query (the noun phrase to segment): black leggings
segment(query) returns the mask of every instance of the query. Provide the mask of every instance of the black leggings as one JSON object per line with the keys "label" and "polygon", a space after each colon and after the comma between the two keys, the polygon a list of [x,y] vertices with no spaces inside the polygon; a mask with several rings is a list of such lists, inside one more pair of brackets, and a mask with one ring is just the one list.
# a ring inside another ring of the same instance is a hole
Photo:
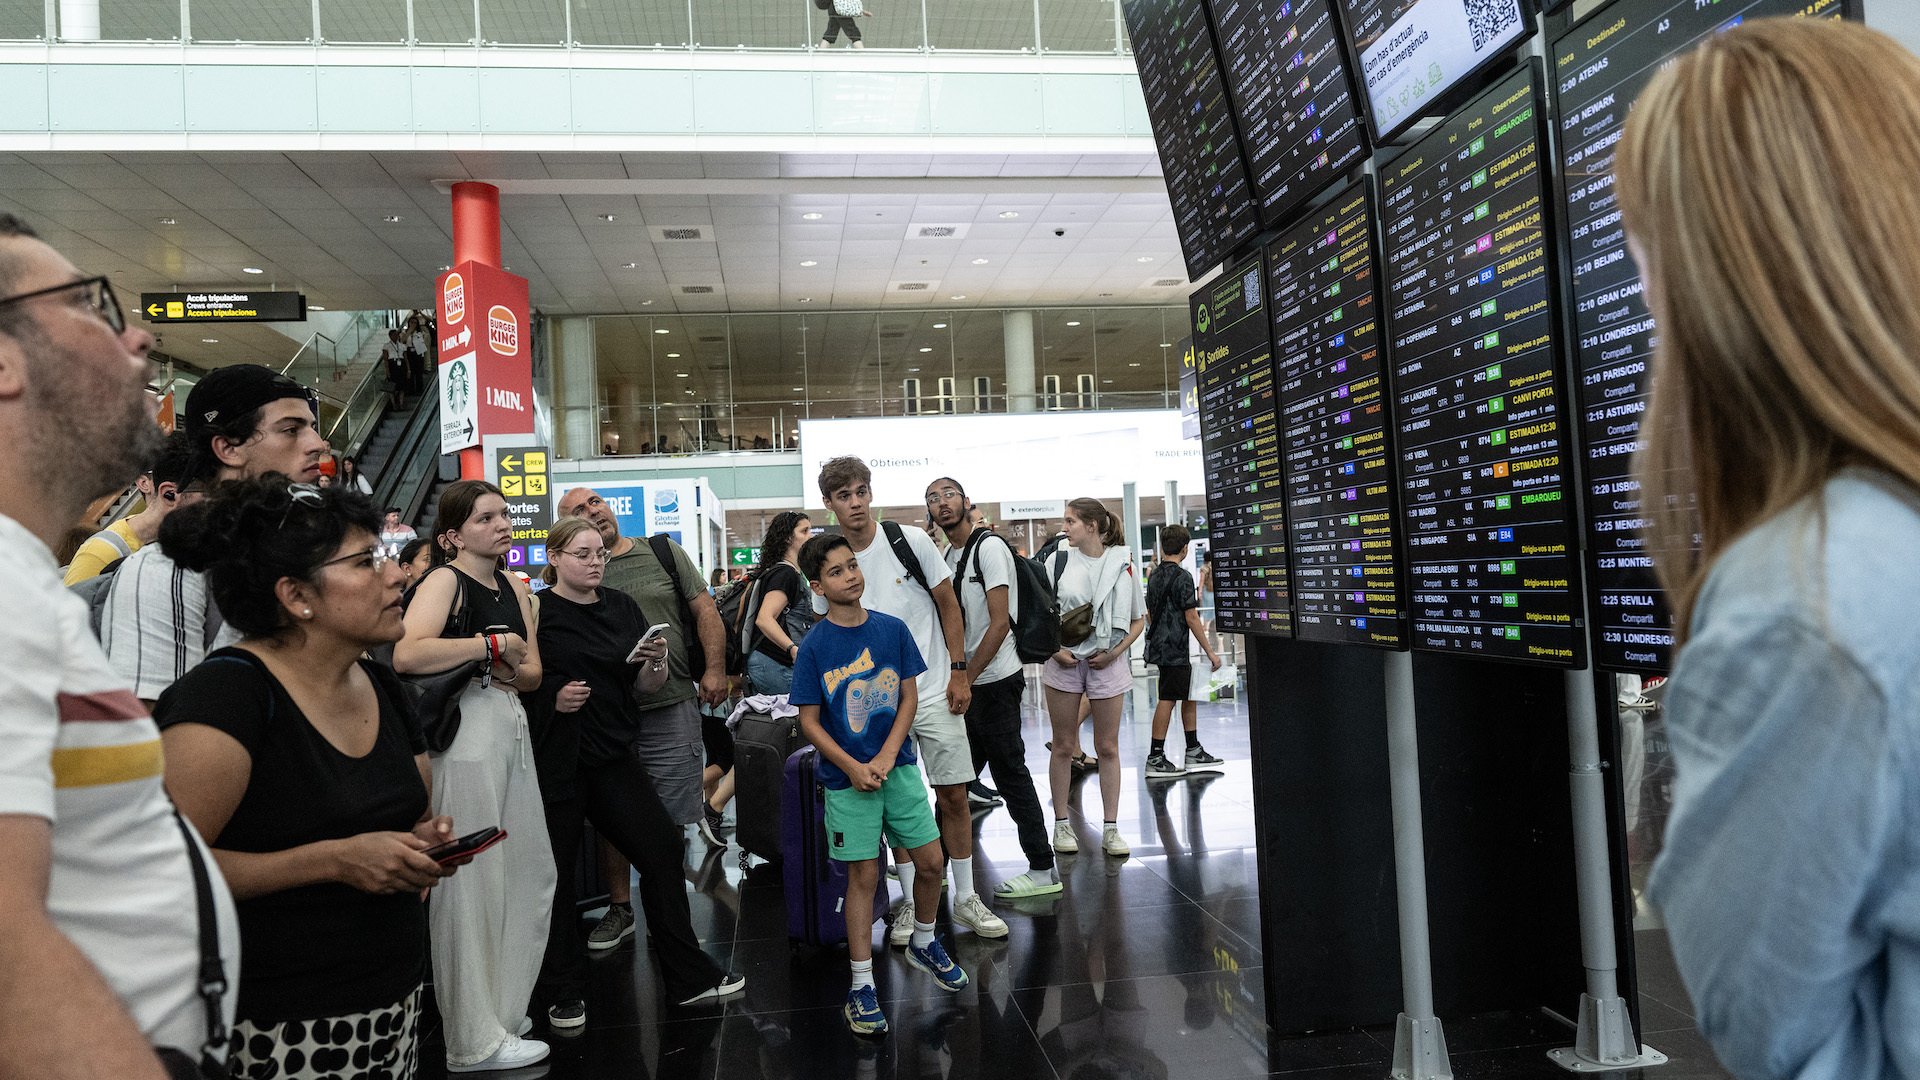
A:
{"label": "black leggings", "polygon": [[856,23],[856,17],[834,15],[830,18],[822,40],[830,44],[835,43],[840,32],[844,30],[850,43],[862,41],[862,33]]}
{"label": "black leggings", "polygon": [[557,874],[551,929],[535,997],[549,1004],[584,999],[587,980],[586,961],[577,906],[577,864],[585,819],[639,871],[639,897],[655,957],[660,965],[669,1002],[680,1002],[716,985],[725,972],[702,950],[692,925],[684,878],[684,832],[669,817],[658,797],[652,779],[637,757],[628,754],[613,762],[581,767],[576,780],[577,798],[545,807]]}

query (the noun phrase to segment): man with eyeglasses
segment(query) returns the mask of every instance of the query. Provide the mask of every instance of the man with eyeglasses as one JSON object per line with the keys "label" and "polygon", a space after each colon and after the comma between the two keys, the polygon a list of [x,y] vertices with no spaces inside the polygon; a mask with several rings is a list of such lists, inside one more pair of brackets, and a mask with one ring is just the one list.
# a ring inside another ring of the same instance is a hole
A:
{"label": "man with eyeglasses", "polygon": [[[579,486],[563,493],[558,508],[561,515],[586,519],[600,535],[610,556],[602,585],[627,593],[651,620],[667,624],[669,677],[658,691],[637,697],[642,741],[635,745],[671,818],[680,825],[699,823],[706,805],[701,780],[705,759],[699,704],[717,705],[726,699],[725,629],[703,578],[683,547],[663,537],[641,542],[621,535],[615,510],[593,489]],[[619,852],[602,842],[601,866],[613,903],[588,937],[589,948],[598,951],[614,948],[634,931],[629,884],[632,870]],[[690,664],[688,621],[705,657],[697,673]]]}
{"label": "man with eyeglasses", "polygon": [[[276,472],[293,482],[311,484],[317,480],[329,445],[317,430],[314,393],[289,377],[259,365],[245,364],[214,369],[191,389],[180,419],[198,462],[189,488]],[[162,692],[215,649],[238,639],[227,629],[207,591],[205,575],[179,567],[156,545],[148,545],[130,555],[115,575],[101,617],[101,641],[115,669],[151,707]]]}
{"label": "man with eyeglasses", "polygon": [[[212,858],[178,826],[163,788],[159,734],[147,710],[113,673],[91,632],[85,603],[61,586],[50,546],[97,498],[125,487],[160,447],[156,400],[148,394],[150,335],[129,327],[105,278],[87,278],[18,219],[0,213],[0,445],[0,546],[10,553],[15,571],[4,633],[7,662],[0,666],[0,996],[0,1076],[164,1078],[154,1046],[177,1048],[196,1058],[210,1033],[199,990],[199,926],[189,842],[209,867]],[[237,985],[238,932],[229,894],[218,872],[211,874],[215,921],[228,985]],[[234,997],[225,991],[219,1021],[231,1022]]]}

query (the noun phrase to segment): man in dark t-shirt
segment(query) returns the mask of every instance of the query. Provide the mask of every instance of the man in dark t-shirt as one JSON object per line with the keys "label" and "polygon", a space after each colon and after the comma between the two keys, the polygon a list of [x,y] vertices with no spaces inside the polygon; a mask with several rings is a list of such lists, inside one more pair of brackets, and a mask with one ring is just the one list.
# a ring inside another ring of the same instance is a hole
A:
{"label": "man in dark t-shirt", "polygon": [[[1189,635],[1198,640],[1214,671],[1219,669],[1222,661],[1209,642],[1200,620],[1193,578],[1183,565],[1191,539],[1187,528],[1171,523],[1160,531],[1161,560],[1146,585],[1147,632],[1146,659],[1160,669],[1158,700],[1152,726],[1152,742],[1144,773],[1147,779],[1179,777],[1190,771],[1216,771],[1222,760],[1208,753],[1199,742],[1197,731],[1197,703],[1189,699],[1192,670],[1188,648]],[[1174,703],[1180,703],[1186,742],[1184,763],[1169,762],[1163,750]]]}

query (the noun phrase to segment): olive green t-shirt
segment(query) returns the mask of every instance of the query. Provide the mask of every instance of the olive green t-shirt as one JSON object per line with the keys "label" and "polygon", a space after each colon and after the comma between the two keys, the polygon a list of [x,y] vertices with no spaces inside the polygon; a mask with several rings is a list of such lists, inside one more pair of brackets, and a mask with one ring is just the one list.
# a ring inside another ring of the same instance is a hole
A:
{"label": "olive green t-shirt", "polygon": [[687,642],[692,632],[682,621],[682,597],[689,600],[705,590],[697,567],[679,544],[670,544],[685,593],[677,597],[671,579],[646,538],[634,538],[631,550],[607,563],[602,585],[620,590],[636,601],[649,620],[667,624],[665,635],[669,648],[669,678],[657,692],[637,697],[636,706],[645,711],[690,700],[697,696],[697,679],[689,670]]}

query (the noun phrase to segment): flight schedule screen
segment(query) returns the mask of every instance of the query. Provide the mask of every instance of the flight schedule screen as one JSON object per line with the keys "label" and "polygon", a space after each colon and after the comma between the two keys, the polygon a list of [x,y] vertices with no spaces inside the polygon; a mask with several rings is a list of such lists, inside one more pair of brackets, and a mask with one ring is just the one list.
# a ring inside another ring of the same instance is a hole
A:
{"label": "flight schedule screen", "polygon": [[1433,110],[1439,99],[1485,66],[1499,59],[1529,28],[1520,0],[1342,0],[1354,53],[1358,58],[1377,141],[1383,142]]}
{"label": "flight schedule screen", "polygon": [[1557,315],[1551,281],[1537,79],[1531,66],[1468,104],[1379,171],[1390,343],[1413,648],[1579,667],[1586,654],[1571,507],[1572,446],[1556,362]]}
{"label": "flight schedule screen", "polygon": [[1201,0],[1125,0],[1124,10],[1189,277],[1199,279],[1260,228],[1252,187],[1233,125],[1231,109]]}
{"label": "flight schedule screen", "polygon": [[[1560,128],[1564,209],[1560,219],[1567,236],[1576,335],[1574,352],[1584,471],[1596,664],[1611,669],[1659,673],[1671,666],[1674,628],[1641,531],[1645,521],[1639,486],[1633,474],[1634,458],[1642,443],[1641,423],[1649,398],[1655,332],[1638,271],[1628,251],[1613,181],[1614,149],[1631,104],[1662,63],[1711,34],[1749,18],[1792,15],[1840,17],[1841,0],[1724,0],[1704,8],[1693,0],[1616,0],[1554,43],[1551,54]],[[1682,479],[1672,489],[1691,490]]]}
{"label": "flight schedule screen", "polygon": [[1283,470],[1266,290],[1259,254],[1236,264],[1190,297],[1197,363],[1200,417],[1218,628],[1233,632],[1292,636],[1292,626],[1287,561]]}
{"label": "flight schedule screen", "polygon": [[1296,635],[1303,639],[1403,649],[1407,631],[1402,587],[1386,370],[1381,341],[1376,267],[1371,244],[1371,201],[1364,183],[1345,190],[1267,247],[1267,275],[1286,472],[1287,518]]}
{"label": "flight schedule screen", "polygon": [[1365,153],[1367,147],[1348,65],[1329,0],[1207,0],[1227,83],[1261,215],[1270,227],[1286,224],[1298,207],[1338,177]]}

